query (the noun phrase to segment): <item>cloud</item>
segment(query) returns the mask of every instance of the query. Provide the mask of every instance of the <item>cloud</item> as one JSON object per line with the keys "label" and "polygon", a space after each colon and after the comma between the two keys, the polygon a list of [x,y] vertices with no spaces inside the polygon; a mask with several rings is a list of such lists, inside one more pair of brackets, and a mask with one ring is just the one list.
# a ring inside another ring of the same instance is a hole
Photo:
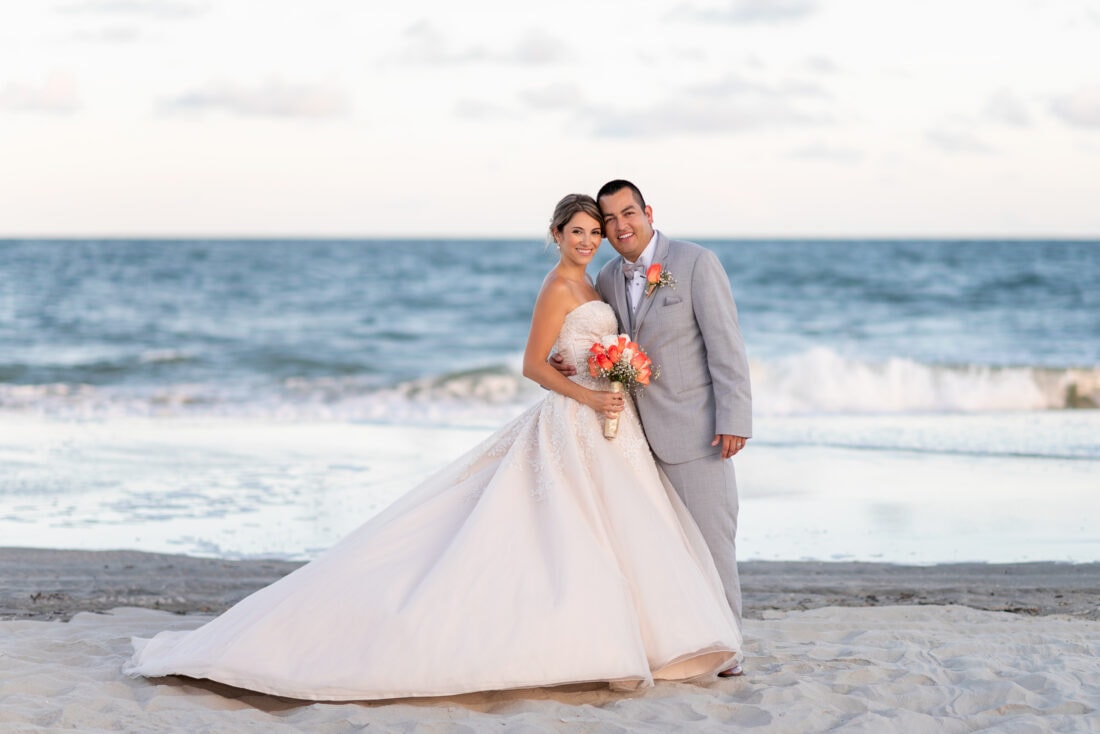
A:
{"label": "cloud", "polygon": [[72,36],[73,40],[80,42],[112,44],[121,44],[132,43],[140,40],[141,34],[137,28],[132,27],[112,26],[90,31],[80,31]]}
{"label": "cloud", "polygon": [[841,71],[840,67],[830,58],[818,55],[807,58],[805,64],[806,68],[812,72],[820,74],[835,74]]}
{"label": "cloud", "polygon": [[1002,89],[991,96],[985,107],[985,114],[987,118],[1003,124],[1019,127],[1028,127],[1032,123],[1025,105],[1021,100],[1006,89]]}
{"label": "cloud", "polygon": [[570,83],[552,83],[539,86],[532,86],[522,89],[518,94],[519,105],[506,106],[495,100],[466,98],[459,99],[452,110],[457,117],[481,120],[522,118],[525,114],[525,109],[540,112],[581,113],[588,109],[584,93],[577,85]]}
{"label": "cloud", "polygon": [[482,61],[487,58],[487,53],[480,45],[457,50],[449,49],[448,38],[425,19],[405,29],[402,38],[402,46],[393,56],[396,61],[405,64],[417,66],[428,66],[451,65]]}
{"label": "cloud", "polygon": [[342,116],[349,112],[350,104],[342,90],[332,86],[313,84],[292,84],[277,79],[253,86],[249,86],[223,82],[215,82],[167,101],[162,106],[163,111],[172,114],[208,111],[220,111],[242,116],[288,118],[324,118]]}
{"label": "cloud", "polygon": [[703,47],[671,47],[666,49],[662,49],[661,58],[670,59],[678,62],[699,63],[709,63],[711,56],[707,48]]}
{"label": "cloud", "polygon": [[566,54],[560,40],[551,36],[540,30],[531,30],[511,50],[495,59],[508,64],[516,64],[526,66],[539,66],[553,64],[565,60]]}
{"label": "cloud", "polygon": [[41,85],[10,83],[0,89],[0,110],[61,115],[74,113],[79,107],[75,79],[71,74],[55,72],[48,75]]}
{"label": "cloud", "polygon": [[714,83],[683,88],[678,95],[648,109],[620,111],[595,110],[597,135],[612,137],[636,137],[686,133],[725,133],[798,126],[831,124],[832,116],[820,106],[831,99],[830,95],[817,84],[793,80],[771,83],[754,82],[732,74]]}
{"label": "cloud", "polygon": [[1064,122],[1074,126],[1088,128],[1100,128],[1100,84],[1078,88],[1074,93],[1060,96],[1053,100],[1050,107],[1052,113]]}
{"label": "cloud", "polygon": [[941,128],[926,132],[925,139],[931,144],[943,152],[951,154],[986,154],[994,152],[994,149],[966,131]]}
{"label": "cloud", "polygon": [[62,13],[96,15],[122,15],[148,17],[167,20],[192,18],[206,13],[209,8],[209,3],[184,0],[85,0],[57,5],[55,9]]}
{"label": "cloud", "polygon": [[528,88],[520,92],[519,98],[529,106],[538,110],[559,110],[582,107],[584,103],[584,95],[582,90],[574,84],[568,83],[560,83]]}
{"label": "cloud", "polygon": [[509,119],[515,117],[514,113],[507,108],[494,102],[483,100],[464,98],[458,100],[453,109],[454,114],[458,117],[476,120]]}
{"label": "cloud", "polygon": [[493,51],[480,44],[454,48],[448,41],[448,36],[425,19],[405,29],[402,38],[402,46],[389,57],[402,64],[413,66],[451,66],[477,63],[507,65],[538,66],[553,64],[565,59],[566,55],[560,41],[540,30],[531,30],[509,50]]}
{"label": "cloud", "polygon": [[845,164],[855,164],[861,162],[865,156],[863,151],[853,148],[834,146],[821,142],[813,142],[792,151],[792,156],[799,159],[816,160]]}
{"label": "cloud", "polygon": [[690,18],[702,21],[741,24],[763,23],[761,24],[778,23],[799,20],[818,11],[818,0],[729,0],[724,8],[702,8],[692,5],[682,6],[673,13],[673,18],[682,13]]}
{"label": "cloud", "polygon": [[724,96],[749,96],[777,100],[800,98],[805,99],[829,99],[831,95],[818,83],[802,81],[797,79],[786,79],[776,82],[764,82],[754,81],[737,74],[731,73],[713,83],[697,85],[687,88],[692,92],[703,95]]}
{"label": "cloud", "polygon": [[806,114],[783,102],[768,102],[733,100],[716,100],[690,105],[675,102],[636,112],[603,112],[597,114],[598,123],[595,131],[599,136],[614,137],[641,137],[685,133],[697,133],[701,134],[738,132],[804,125],[824,124],[827,119]]}

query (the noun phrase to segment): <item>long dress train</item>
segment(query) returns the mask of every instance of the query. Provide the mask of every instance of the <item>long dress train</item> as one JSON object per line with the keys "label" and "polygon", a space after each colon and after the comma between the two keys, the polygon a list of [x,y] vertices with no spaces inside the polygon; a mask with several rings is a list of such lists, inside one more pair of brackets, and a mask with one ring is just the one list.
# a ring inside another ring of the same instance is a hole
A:
{"label": "long dress train", "polygon": [[[624,687],[651,685],[654,679],[690,679],[718,672],[739,655],[741,639],[706,545],[680,500],[654,463],[629,399],[615,441],[603,439],[601,418],[587,406],[550,391],[541,401],[454,463],[425,481],[310,563],[248,597],[199,629],[134,640],[135,651],[124,672],[146,676],[185,675],[277,695],[310,700],[365,700],[601,681]],[[599,387],[584,367],[589,345],[617,329],[611,307],[593,300],[567,314],[556,348],[579,366],[576,380]]]}

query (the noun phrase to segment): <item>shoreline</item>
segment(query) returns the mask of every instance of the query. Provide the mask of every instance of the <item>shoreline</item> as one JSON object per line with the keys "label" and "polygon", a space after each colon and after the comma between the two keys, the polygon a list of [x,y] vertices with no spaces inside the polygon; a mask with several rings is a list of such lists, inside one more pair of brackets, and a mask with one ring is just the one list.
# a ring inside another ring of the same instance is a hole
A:
{"label": "shoreline", "polygon": [[[239,419],[113,418],[104,422],[17,420],[0,412],[0,448],[5,456],[0,478],[7,509],[0,512],[0,546],[58,549],[139,548],[150,552],[204,557],[306,559],[323,552],[415,486],[493,433],[491,429],[333,422],[279,423]],[[778,443],[757,445],[736,460],[741,508],[737,547],[744,560],[809,559],[907,564],[977,562],[1024,563],[1038,559],[1077,563],[1100,562],[1100,544],[1090,524],[1100,461],[1030,456],[957,453],[980,447],[984,436],[1000,435],[1000,449],[1011,453],[1032,440],[1043,452],[1057,445],[1091,446],[1100,430],[1100,410],[1094,416],[1049,414],[910,416],[899,423],[889,416],[809,417],[774,421],[758,428]],[[872,435],[902,435],[896,447],[860,448]],[[935,439],[926,453],[904,450]],[[953,444],[955,453],[938,452],[936,441]],[[1035,503],[1036,486],[1043,488],[1043,502]],[[832,445],[818,445],[827,434]]]}
{"label": "shoreline", "polygon": [[[746,619],[765,619],[770,613],[813,610],[828,607],[865,607],[951,605],[1030,616],[1062,615],[1083,620],[1100,620],[1100,563],[1033,562],[1004,564],[960,563],[917,566],[845,561],[749,561],[740,564]],[[218,614],[249,594],[300,567],[304,562],[271,559],[229,560],[126,550],[94,551],[23,548],[0,548],[0,620],[69,620],[80,612],[104,612],[120,607],[137,607],[183,614]]]}

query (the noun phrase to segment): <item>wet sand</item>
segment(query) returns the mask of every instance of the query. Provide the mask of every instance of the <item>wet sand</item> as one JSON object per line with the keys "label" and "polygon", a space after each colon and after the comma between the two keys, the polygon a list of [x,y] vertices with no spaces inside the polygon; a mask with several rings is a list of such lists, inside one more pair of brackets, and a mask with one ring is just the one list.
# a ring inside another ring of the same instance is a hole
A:
{"label": "wet sand", "polygon": [[[961,605],[975,609],[1033,615],[1061,614],[1088,620],[1100,620],[1100,563],[942,564],[925,567],[855,562],[776,562],[754,561],[741,564],[746,619],[759,619],[769,612],[806,610],[827,607],[864,607],[906,605]],[[235,561],[130,551],[79,551],[0,547],[0,619],[67,620],[80,611],[100,612],[119,607],[138,607],[180,613],[218,614],[250,593],[300,567],[300,562],[273,560]]]}

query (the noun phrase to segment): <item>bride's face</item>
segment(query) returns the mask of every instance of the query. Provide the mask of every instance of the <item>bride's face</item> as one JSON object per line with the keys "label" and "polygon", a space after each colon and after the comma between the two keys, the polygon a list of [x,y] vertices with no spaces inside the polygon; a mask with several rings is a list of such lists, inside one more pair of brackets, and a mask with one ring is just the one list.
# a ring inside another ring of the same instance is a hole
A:
{"label": "bride's face", "polygon": [[560,249],[562,259],[568,262],[585,266],[592,260],[603,239],[603,233],[602,224],[591,216],[583,212],[578,212],[563,226],[561,231],[555,233],[555,239]]}

